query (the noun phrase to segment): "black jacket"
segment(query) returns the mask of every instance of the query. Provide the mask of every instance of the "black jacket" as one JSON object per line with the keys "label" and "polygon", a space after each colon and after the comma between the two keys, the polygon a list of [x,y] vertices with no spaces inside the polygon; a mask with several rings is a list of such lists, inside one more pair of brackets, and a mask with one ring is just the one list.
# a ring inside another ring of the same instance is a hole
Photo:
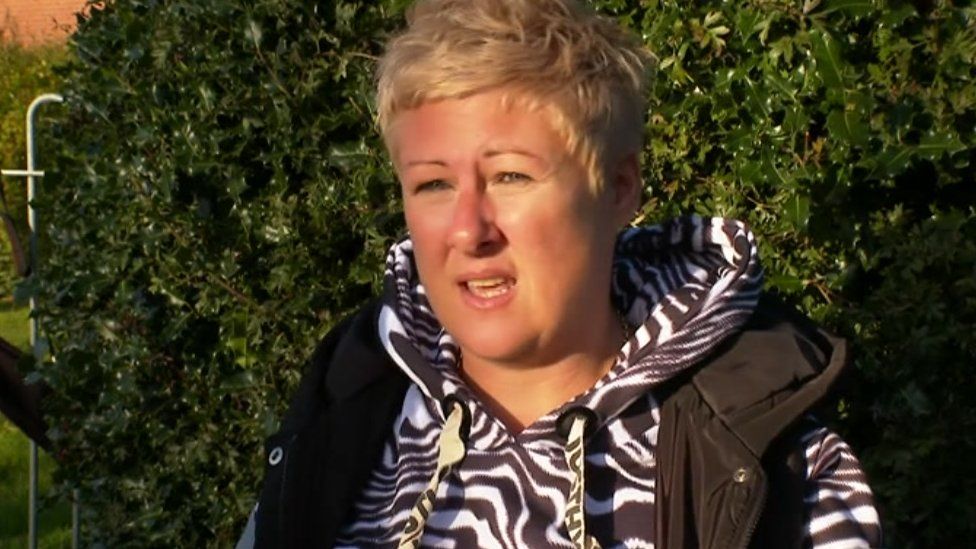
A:
{"label": "black jacket", "polygon": [[0,414],[5,416],[27,436],[47,451],[51,451],[51,444],[46,435],[47,425],[41,413],[41,401],[50,391],[49,385],[42,381],[30,384],[25,383],[17,366],[22,359],[22,352],[4,339],[0,337]]}
{"label": "black jacket", "polygon": [[[805,522],[803,501],[804,463],[798,444],[805,413],[825,395],[845,363],[845,344],[817,329],[808,320],[771,299],[764,297],[747,326],[695,367],[662,385],[655,393],[661,405],[661,423],[658,438],[656,512],[658,547],[793,547],[801,544]],[[388,357],[377,336],[378,302],[373,302],[335,328],[318,347],[279,432],[266,441],[266,474],[256,514],[256,547],[331,547],[380,456],[410,382]]]}

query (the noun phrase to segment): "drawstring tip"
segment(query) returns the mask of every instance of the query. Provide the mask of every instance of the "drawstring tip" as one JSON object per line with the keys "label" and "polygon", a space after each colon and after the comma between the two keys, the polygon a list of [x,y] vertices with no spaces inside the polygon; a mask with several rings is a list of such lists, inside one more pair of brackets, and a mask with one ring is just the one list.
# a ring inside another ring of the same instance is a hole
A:
{"label": "drawstring tip", "polygon": [[455,466],[463,460],[466,452],[465,444],[470,426],[470,418],[468,409],[458,397],[449,396],[444,401],[446,420],[438,442],[439,449],[437,466],[425,490],[421,493],[416,502],[399,541],[398,549],[413,549],[419,547],[427,519],[431,514],[439,485]]}
{"label": "drawstring tip", "polygon": [[571,540],[576,549],[600,549],[600,545],[593,537],[586,534],[585,523],[585,453],[584,442],[587,432],[595,428],[597,422],[595,412],[587,408],[579,407],[568,410],[557,420],[557,429],[561,431],[565,429],[566,444],[565,453],[567,464],[573,476],[564,520]]}

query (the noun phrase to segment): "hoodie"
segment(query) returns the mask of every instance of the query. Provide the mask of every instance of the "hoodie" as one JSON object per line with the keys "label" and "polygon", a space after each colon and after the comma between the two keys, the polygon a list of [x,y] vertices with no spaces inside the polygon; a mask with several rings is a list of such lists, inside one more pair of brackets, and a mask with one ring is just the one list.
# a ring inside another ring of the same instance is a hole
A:
{"label": "hoodie", "polygon": [[[397,242],[388,254],[384,294],[377,327],[385,352],[412,382],[377,463],[336,542],[337,547],[393,547],[399,544],[438,547],[654,547],[655,455],[660,415],[655,388],[699,363],[747,322],[759,299],[763,274],[752,233],[741,222],[692,216],[654,227],[628,229],[620,235],[616,247],[610,300],[633,330],[609,371],[595,385],[513,434],[483,404],[460,377],[461,349],[433,314],[417,272],[410,239]],[[807,464],[808,542],[814,546],[841,541],[850,546],[877,546],[881,534],[869,490],[849,447],[820,427],[802,437]]]}

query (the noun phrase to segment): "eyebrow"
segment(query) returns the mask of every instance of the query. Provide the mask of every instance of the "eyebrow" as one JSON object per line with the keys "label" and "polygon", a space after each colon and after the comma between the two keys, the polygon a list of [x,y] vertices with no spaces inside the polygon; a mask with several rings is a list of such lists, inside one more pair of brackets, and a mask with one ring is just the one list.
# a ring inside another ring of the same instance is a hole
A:
{"label": "eyebrow", "polygon": [[502,149],[489,149],[484,152],[482,156],[489,158],[506,154],[514,154],[529,157],[538,160],[543,160],[543,158],[537,154],[531,152],[527,150],[518,148],[504,148]]}
{"label": "eyebrow", "polygon": [[[481,155],[486,158],[491,158],[502,155],[509,154],[514,154],[528,157],[544,162],[544,158],[527,150],[518,148],[502,148],[500,149],[488,149]],[[422,159],[420,160],[413,160],[406,163],[406,167],[411,167],[423,165],[434,165],[444,167],[448,166],[445,161],[433,159]]]}
{"label": "eyebrow", "polygon": [[411,167],[421,165],[428,165],[447,166],[446,162],[439,160],[414,160],[406,163],[406,167]]}

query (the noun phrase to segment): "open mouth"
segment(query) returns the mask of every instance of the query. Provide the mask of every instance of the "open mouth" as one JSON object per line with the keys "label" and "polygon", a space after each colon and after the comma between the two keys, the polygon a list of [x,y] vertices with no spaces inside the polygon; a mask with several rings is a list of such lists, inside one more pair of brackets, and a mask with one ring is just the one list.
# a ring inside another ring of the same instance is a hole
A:
{"label": "open mouth", "polygon": [[475,279],[469,280],[464,283],[464,287],[472,294],[477,297],[484,299],[490,299],[502,296],[509,292],[515,285],[515,279],[507,277],[490,277],[492,278]]}

